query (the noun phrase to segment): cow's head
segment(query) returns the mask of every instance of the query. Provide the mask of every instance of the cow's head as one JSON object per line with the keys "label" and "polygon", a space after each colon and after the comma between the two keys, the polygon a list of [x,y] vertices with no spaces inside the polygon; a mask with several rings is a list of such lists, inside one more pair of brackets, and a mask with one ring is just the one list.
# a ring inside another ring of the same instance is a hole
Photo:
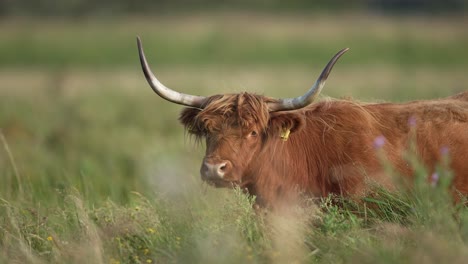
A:
{"label": "cow's head", "polygon": [[291,133],[299,131],[304,122],[303,115],[296,111],[288,111],[302,108],[312,103],[318,96],[331,70],[336,62],[348,49],[343,49],[334,56],[326,66],[313,86],[304,95],[295,98],[277,99],[246,93],[222,95],[217,95],[206,97],[179,93],[165,86],[154,76],[149,67],[145,57],[140,39],[137,38],[140,60],[145,77],[152,88],[159,96],[171,102],[187,106],[181,113],[180,120],[189,133],[206,140],[206,152],[200,171],[203,180],[216,186],[221,187],[244,184],[250,180],[250,171],[252,162],[259,153],[268,139],[274,137],[286,137]]}

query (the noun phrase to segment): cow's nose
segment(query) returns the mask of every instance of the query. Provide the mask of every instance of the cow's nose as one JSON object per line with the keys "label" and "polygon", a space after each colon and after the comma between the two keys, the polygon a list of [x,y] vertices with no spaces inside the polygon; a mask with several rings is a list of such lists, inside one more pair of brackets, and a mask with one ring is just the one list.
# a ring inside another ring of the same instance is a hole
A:
{"label": "cow's nose", "polygon": [[201,169],[201,173],[204,178],[209,180],[210,179],[222,179],[224,176],[228,171],[231,166],[229,161],[224,161],[217,163],[211,163],[207,161],[204,161]]}

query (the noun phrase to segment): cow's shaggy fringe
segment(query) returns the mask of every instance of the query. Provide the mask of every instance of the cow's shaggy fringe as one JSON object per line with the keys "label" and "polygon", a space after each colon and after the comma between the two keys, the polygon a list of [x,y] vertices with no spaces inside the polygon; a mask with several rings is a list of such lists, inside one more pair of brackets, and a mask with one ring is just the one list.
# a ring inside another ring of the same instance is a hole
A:
{"label": "cow's shaggy fringe", "polygon": [[186,108],[182,111],[179,119],[185,126],[188,132],[198,138],[205,136],[209,133],[219,132],[227,129],[232,125],[244,128],[246,130],[250,128],[254,125],[258,125],[264,129],[266,129],[269,119],[269,115],[267,102],[272,100],[265,100],[265,97],[258,95],[245,93],[230,95],[218,95],[210,97],[204,109]]}

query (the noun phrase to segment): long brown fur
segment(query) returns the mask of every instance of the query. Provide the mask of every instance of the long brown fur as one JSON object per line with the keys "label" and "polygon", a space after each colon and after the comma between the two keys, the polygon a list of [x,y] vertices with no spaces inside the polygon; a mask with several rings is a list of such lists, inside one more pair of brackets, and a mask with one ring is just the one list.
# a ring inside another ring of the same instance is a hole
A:
{"label": "long brown fur", "polygon": [[[415,142],[417,155],[432,174],[436,165],[441,159],[441,149],[448,149],[451,161],[450,166],[455,176],[453,183],[454,193],[468,195],[468,91],[445,99],[404,103],[365,104],[346,100],[335,100],[316,103],[300,110],[272,113],[268,113],[268,103],[274,100],[263,96],[246,93],[212,96],[203,109],[186,108],[181,112],[180,120],[189,132],[199,137],[206,138],[207,146],[205,160],[216,162],[228,159],[233,165],[224,181],[245,187],[251,194],[256,195],[259,203],[269,206],[276,206],[290,202],[302,194],[317,196],[324,196],[333,193],[345,195],[362,196],[369,190],[369,183],[373,182],[392,189],[395,185],[390,177],[384,170],[379,154],[384,154],[395,170],[405,178],[411,179],[413,171],[405,156],[412,142]],[[292,131],[288,141],[280,140],[280,132],[288,129]],[[379,137],[385,144],[376,146],[374,141]],[[258,132],[258,136],[253,136],[252,131]]]}

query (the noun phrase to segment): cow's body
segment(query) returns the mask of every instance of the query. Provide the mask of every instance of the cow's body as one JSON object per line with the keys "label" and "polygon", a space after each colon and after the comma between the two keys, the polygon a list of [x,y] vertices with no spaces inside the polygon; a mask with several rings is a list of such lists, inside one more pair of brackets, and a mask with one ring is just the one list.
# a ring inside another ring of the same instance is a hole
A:
{"label": "cow's body", "polygon": [[348,49],[341,50],[330,60],[313,86],[303,95],[295,98],[275,99],[259,95],[244,93],[205,97],[179,93],[163,85],[151,72],[138,39],[139,53],[143,71],[149,84],[158,95],[169,101],[188,106],[181,113],[180,120],[188,131],[198,137],[206,139],[206,152],[201,168],[202,179],[217,187],[241,186],[256,196],[260,203],[273,206],[288,203],[302,194],[324,196],[330,193],[359,196],[364,195],[369,188],[369,183],[375,183],[390,188],[394,187],[393,180],[384,168],[382,161],[386,160],[402,178],[411,179],[413,170],[407,156],[410,145],[414,146],[414,155],[419,158],[431,174],[440,160],[443,153],[451,158],[449,166],[455,174],[453,184],[454,194],[468,195],[468,91],[445,99],[412,102],[400,104],[364,104],[352,101],[336,100],[313,103],[319,94],[334,64]]}
{"label": "cow's body", "polygon": [[[376,104],[362,104],[357,102],[344,100],[333,100],[316,103],[302,109],[271,114],[268,118],[260,106],[250,103],[252,101],[264,102],[270,99],[261,96],[244,93],[219,97],[214,96],[209,104],[202,110],[187,107],[182,113],[181,121],[194,135],[207,136],[207,153],[204,159],[214,163],[229,159],[234,164],[243,168],[232,177],[225,176],[224,180],[247,188],[251,194],[256,195],[259,202],[268,205],[275,205],[293,200],[299,194],[309,194],[315,196],[324,196],[330,193],[363,196],[372,182],[391,189],[394,185],[393,179],[384,169],[382,161],[388,161],[398,174],[410,179],[414,171],[408,160],[409,148],[412,142],[416,147],[415,154],[427,167],[430,176],[444,153],[448,151],[451,161],[450,165],[455,175],[454,186],[457,191],[463,194],[468,194],[468,91],[446,99],[410,102],[399,104],[388,103]],[[245,139],[244,133],[238,130],[231,134],[232,127],[238,127],[240,122],[245,130],[265,130],[257,148],[236,143],[233,138],[236,134]],[[285,142],[280,136],[282,129],[292,129],[291,135]],[[216,143],[211,142],[210,134],[216,135]],[[215,185],[219,186],[223,185],[215,181]],[[242,108],[245,112],[239,113]]]}
{"label": "cow's body", "polygon": [[[454,173],[453,187],[458,191],[453,193],[468,195],[468,91],[449,98],[439,100],[421,101],[399,104],[386,103],[382,104],[362,104],[350,101],[332,101],[316,103],[302,110],[295,110],[304,115],[306,123],[301,130],[292,134],[286,142],[277,137],[268,138],[264,148],[256,158],[250,170],[252,182],[248,187],[259,199],[267,204],[277,204],[282,201],[287,201],[302,192],[316,196],[324,196],[330,193],[363,196],[369,188],[369,183],[376,183],[392,189],[394,185],[393,179],[384,170],[382,163],[384,156],[398,173],[411,179],[413,170],[408,159],[410,145],[416,142],[416,155],[427,167],[430,176],[446,151],[451,159],[450,166]],[[376,140],[385,140],[380,143],[376,144]]]}

